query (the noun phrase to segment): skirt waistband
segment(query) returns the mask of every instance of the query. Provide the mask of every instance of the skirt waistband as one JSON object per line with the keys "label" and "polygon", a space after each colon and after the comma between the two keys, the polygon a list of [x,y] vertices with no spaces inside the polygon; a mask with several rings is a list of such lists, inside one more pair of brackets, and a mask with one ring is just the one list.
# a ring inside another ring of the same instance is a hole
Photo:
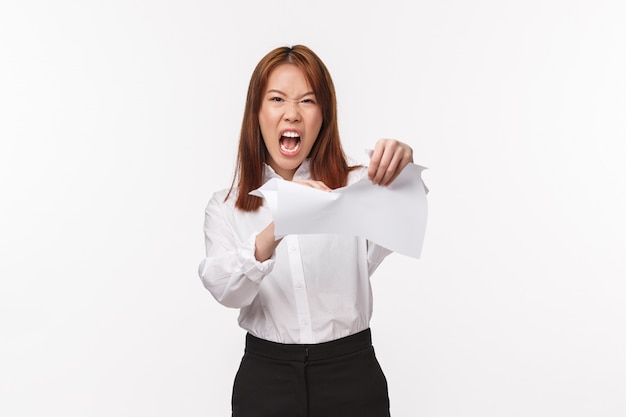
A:
{"label": "skirt waistband", "polygon": [[371,335],[370,328],[346,337],[331,341],[317,344],[285,344],[264,340],[247,333],[246,338],[246,345],[245,352],[279,360],[296,361],[308,361],[328,359],[352,353],[372,346]]}

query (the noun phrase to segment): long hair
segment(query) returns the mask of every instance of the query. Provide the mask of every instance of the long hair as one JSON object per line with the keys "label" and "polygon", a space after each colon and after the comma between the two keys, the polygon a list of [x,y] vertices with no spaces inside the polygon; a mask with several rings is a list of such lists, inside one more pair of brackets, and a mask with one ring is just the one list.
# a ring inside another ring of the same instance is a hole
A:
{"label": "long hair", "polygon": [[243,118],[239,144],[236,169],[229,195],[237,181],[238,194],[235,206],[244,211],[256,211],[262,204],[262,198],[249,195],[249,192],[263,185],[264,165],[269,154],[262,138],[259,121],[259,114],[262,98],[271,72],[280,65],[288,63],[297,66],[304,74],[314,93],[322,111],[323,121],[319,134],[308,156],[312,178],[323,182],[332,189],[338,188],[346,185],[348,174],[351,169],[348,165],[346,156],[341,145],[338,129],[336,95],[331,76],[324,63],[311,49],[302,45],[296,45],[292,47],[279,47],[271,51],[259,61],[251,77]]}

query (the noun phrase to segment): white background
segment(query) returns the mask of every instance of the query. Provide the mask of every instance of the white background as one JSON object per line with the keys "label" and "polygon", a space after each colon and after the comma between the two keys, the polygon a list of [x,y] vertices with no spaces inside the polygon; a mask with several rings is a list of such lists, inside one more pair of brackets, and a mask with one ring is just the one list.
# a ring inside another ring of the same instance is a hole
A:
{"label": "white background", "polygon": [[429,221],[421,260],[392,254],[375,274],[374,345],[389,382],[394,417],[626,416],[626,228],[623,219],[626,208],[626,8],[621,1],[581,0],[365,2],[315,1],[2,1],[0,12],[0,416],[228,416],[232,380],[242,353],[244,332],[236,326],[236,312],[219,305],[201,285],[196,269],[203,256],[202,212],[213,191],[230,185],[248,80],[257,61],[273,47],[301,43],[313,48],[328,65],[337,87],[341,133],[347,153],[357,162],[366,162],[363,151],[381,137],[399,138],[414,147],[416,162],[429,168],[423,175],[429,187]]}

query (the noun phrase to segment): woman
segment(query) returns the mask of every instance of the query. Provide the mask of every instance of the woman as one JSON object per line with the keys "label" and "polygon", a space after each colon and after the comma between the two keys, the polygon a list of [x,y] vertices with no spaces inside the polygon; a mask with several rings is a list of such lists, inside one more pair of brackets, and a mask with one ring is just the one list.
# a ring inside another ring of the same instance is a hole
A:
{"label": "woman", "polygon": [[206,258],[200,263],[199,274],[205,286],[220,303],[240,310],[239,325],[247,331],[245,353],[234,382],[232,403],[233,417],[353,417],[389,417],[389,404],[386,380],[374,354],[369,326],[372,310],[372,298],[369,278],[389,251],[363,238],[339,235],[290,235],[278,240],[274,236],[274,225],[269,210],[262,199],[248,193],[275,177],[324,190],[340,188],[367,176],[374,184],[389,185],[412,159],[412,148],[396,140],[380,140],[376,144],[368,167],[349,167],[339,139],[334,86],[327,68],[315,53],[304,45],[276,48],[261,59],[251,76],[241,131],[236,175],[231,188],[214,194],[205,211]]}

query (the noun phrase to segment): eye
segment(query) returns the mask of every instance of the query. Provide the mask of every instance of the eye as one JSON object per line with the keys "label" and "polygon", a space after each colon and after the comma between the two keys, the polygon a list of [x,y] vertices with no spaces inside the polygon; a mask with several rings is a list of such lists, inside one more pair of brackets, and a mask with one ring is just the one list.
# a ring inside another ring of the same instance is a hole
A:
{"label": "eye", "polygon": [[284,101],[283,98],[279,97],[274,97],[270,98],[270,101],[277,102],[282,102]]}
{"label": "eye", "polygon": [[300,102],[310,104],[315,104],[315,101],[312,99],[305,99]]}

